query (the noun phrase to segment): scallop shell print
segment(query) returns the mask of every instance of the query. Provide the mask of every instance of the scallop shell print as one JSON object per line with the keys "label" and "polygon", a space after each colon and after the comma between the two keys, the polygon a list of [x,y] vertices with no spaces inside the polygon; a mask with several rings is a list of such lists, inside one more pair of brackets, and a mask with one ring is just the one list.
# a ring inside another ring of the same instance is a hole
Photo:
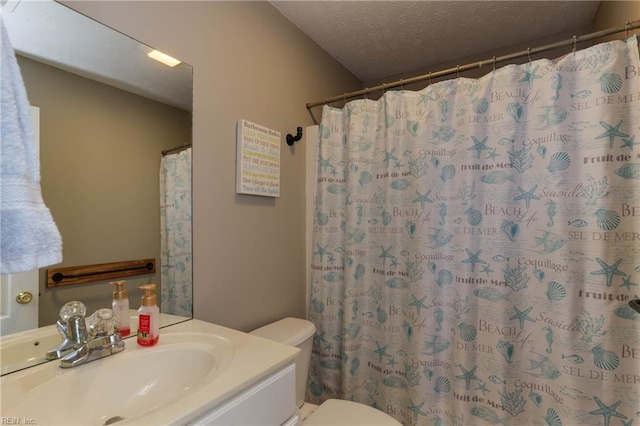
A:
{"label": "scallop shell print", "polygon": [[599,228],[605,231],[609,231],[617,229],[619,225],[621,220],[619,215],[617,212],[610,210],[606,210],[605,207],[601,207],[594,213],[596,217],[596,221]]}
{"label": "scallop shell print", "polygon": [[388,115],[385,115],[385,124],[387,129],[393,126],[393,125],[395,121],[394,116],[386,114]]}
{"label": "scallop shell print", "polygon": [[324,304],[320,301],[314,298],[311,302],[313,311],[317,313],[321,313],[323,312],[325,308]]}
{"label": "scallop shell print", "polygon": [[464,323],[460,323],[458,327],[460,331],[460,337],[466,342],[470,342],[474,341],[477,335],[477,331],[475,326],[468,324]]}
{"label": "scallop shell print", "polygon": [[620,75],[613,73],[605,73],[600,76],[599,80],[601,87],[602,91],[606,93],[616,93],[621,89],[622,85],[622,79]]}
{"label": "scallop shell print", "polygon": [[552,408],[548,408],[546,416],[544,418],[545,421],[547,426],[562,426],[562,422],[560,417],[556,411],[556,410]]}
{"label": "scallop shell print", "polygon": [[549,164],[547,168],[551,173],[555,172],[568,169],[571,163],[570,156],[565,152],[556,152],[550,157]]}
{"label": "scallop shell print", "polygon": [[440,178],[444,182],[445,182],[453,178],[455,175],[456,170],[454,165],[447,165],[443,167]]}
{"label": "scallop shell print", "polygon": [[386,226],[390,224],[392,220],[393,217],[392,216],[389,212],[385,211],[383,211],[382,214],[382,220],[384,225]]}
{"label": "scallop shell print", "polygon": [[444,269],[443,269],[439,271],[438,276],[436,281],[437,285],[441,287],[445,285],[450,284],[453,282],[454,276],[453,278],[453,274],[450,270]]}
{"label": "scallop shell print", "polygon": [[363,171],[360,175],[359,179],[359,183],[362,187],[363,186],[371,182],[372,178],[372,174],[366,171]]}
{"label": "scallop shell print", "polygon": [[436,383],[434,389],[436,393],[446,393],[450,391],[451,387],[451,385],[449,379],[444,376],[440,376],[436,379]]}
{"label": "scallop shell print", "polygon": [[547,298],[551,301],[558,301],[563,299],[566,295],[566,291],[565,287],[561,284],[555,281],[550,281],[548,284],[548,288],[546,294]]}
{"label": "scallop shell print", "polygon": [[594,357],[594,364],[599,368],[603,370],[613,370],[618,367],[620,362],[619,358],[615,352],[604,350],[600,345],[596,345],[591,351]]}
{"label": "scallop shell print", "polygon": [[322,226],[326,225],[329,221],[329,215],[320,211],[317,212],[316,218],[318,225]]}
{"label": "scallop shell print", "polygon": [[477,114],[481,114],[486,113],[489,107],[489,103],[487,99],[485,98],[476,98],[472,100],[473,111]]}
{"label": "scallop shell print", "polygon": [[467,216],[467,221],[471,226],[475,226],[479,225],[482,221],[483,217],[482,213],[478,210],[470,207],[465,212]]}

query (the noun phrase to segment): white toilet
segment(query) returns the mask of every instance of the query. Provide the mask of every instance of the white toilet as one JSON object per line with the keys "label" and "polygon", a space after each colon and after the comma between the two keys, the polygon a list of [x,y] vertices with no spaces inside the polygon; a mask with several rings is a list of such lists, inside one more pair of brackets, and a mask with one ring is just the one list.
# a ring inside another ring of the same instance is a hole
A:
{"label": "white toilet", "polygon": [[350,401],[334,399],[327,400],[319,406],[304,402],[312,345],[312,340],[316,330],[314,324],[306,320],[295,318],[286,318],[252,331],[250,334],[300,348],[301,352],[295,362],[296,376],[296,403],[302,414],[302,425],[307,426],[379,426],[396,426],[401,424],[392,417],[381,411],[363,404]]}

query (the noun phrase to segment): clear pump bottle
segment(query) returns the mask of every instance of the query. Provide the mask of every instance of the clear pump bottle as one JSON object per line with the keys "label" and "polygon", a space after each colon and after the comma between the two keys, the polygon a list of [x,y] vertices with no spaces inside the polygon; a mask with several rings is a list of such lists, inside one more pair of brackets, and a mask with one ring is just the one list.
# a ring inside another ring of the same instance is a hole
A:
{"label": "clear pump bottle", "polygon": [[112,309],[115,315],[117,329],[124,338],[130,334],[130,318],[128,292],[124,287],[127,281],[119,281],[110,282],[107,284],[117,286],[113,293]]}
{"label": "clear pump bottle", "polygon": [[158,342],[159,336],[159,321],[160,323],[159,308],[157,305],[157,298],[154,292],[156,288],[156,284],[147,284],[138,287],[138,289],[143,290],[145,293],[142,298],[140,307],[138,310],[138,324],[137,343],[143,346],[153,346]]}

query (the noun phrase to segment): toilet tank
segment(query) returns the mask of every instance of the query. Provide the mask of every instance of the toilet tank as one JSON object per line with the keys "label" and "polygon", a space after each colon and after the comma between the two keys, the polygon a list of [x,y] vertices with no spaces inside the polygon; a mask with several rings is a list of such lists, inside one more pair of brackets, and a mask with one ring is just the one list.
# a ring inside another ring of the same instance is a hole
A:
{"label": "toilet tank", "polygon": [[298,347],[302,351],[295,360],[296,388],[296,402],[298,407],[301,407],[305,399],[306,387],[312,347],[312,339],[316,331],[314,324],[307,320],[289,317],[264,326],[253,331],[250,334],[282,343],[291,346]]}

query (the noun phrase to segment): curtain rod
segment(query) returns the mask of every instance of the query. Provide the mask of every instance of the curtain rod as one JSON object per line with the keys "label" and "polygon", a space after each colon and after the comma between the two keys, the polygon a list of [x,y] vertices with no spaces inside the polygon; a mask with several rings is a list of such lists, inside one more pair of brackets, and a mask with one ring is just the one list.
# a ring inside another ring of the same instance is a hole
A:
{"label": "curtain rod", "polygon": [[169,149],[161,151],[161,154],[164,156],[168,154],[169,154],[181,151],[187,148],[189,148],[193,145],[190,143],[188,144],[186,144]]}
{"label": "curtain rod", "polygon": [[332,102],[356,98],[371,93],[379,91],[384,91],[394,88],[456,73],[482,67],[484,65],[492,64],[495,68],[496,63],[523,57],[567,46],[573,45],[575,50],[577,43],[591,40],[618,33],[640,28],[640,20],[636,21],[628,22],[624,26],[614,27],[580,36],[575,36],[571,39],[553,43],[534,48],[529,48],[526,50],[497,57],[482,61],[475,62],[447,69],[389,83],[385,83],[371,88],[367,88],[335,96],[319,101],[308,103],[305,105],[317,125],[317,121],[311,112],[311,108],[327,104]]}

